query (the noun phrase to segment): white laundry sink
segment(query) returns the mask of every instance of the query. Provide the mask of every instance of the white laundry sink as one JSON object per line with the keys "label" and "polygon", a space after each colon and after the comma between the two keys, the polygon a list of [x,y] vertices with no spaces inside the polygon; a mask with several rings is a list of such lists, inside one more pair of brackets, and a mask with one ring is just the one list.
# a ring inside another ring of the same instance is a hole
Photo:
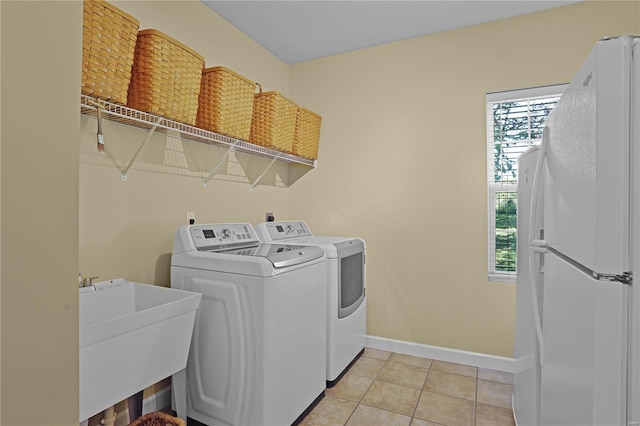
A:
{"label": "white laundry sink", "polygon": [[97,283],[90,287],[80,288],[80,363],[80,420],[84,420],[121,401],[155,383],[184,369],[186,365],[196,312],[200,302],[201,294],[197,293],[116,279]]}

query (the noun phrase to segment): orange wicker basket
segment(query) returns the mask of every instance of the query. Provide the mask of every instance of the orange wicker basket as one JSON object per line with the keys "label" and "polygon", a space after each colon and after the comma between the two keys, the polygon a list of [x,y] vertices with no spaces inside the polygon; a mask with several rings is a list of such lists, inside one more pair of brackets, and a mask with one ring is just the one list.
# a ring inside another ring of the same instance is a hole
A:
{"label": "orange wicker basket", "polygon": [[277,92],[262,92],[260,86],[260,93],[254,94],[253,110],[250,137],[250,142],[255,144],[289,153],[292,153],[298,108],[296,104],[281,95]]}
{"label": "orange wicker basket", "polygon": [[149,29],[138,33],[127,104],[132,108],[162,116],[166,118],[191,125],[195,125],[202,73],[204,66],[204,58],[193,50],[160,31]]}
{"label": "orange wicker basket", "polygon": [[185,426],[185,422],[183,420],[158,411],[146,414],[138,418],[129,424],[129,426]]}
{"label": "orange wicker basket", "polygon": [[318,114],[303,107],[298,108],[295,133],[293,147],[293,154],[305,158],[314,160],[318,158],[318,153],[320,130],[322,117]]}
{"label": "orange wicker basket", "polygon": [[256,83],[224,67],[215,67],[205,69],[202,74],[202,81],[200,92],[196,126],[200,128],[239,139],[249,140]]}
{"label": "orange wicker basket", "polygon": [[139,24],[139,21],[112,5],[102,0],[85,0],[83,7],[83,24],[82,75],[81,90],[82,94],[104,99],[117,103],[125,104],[127,100],[127,93],[129,86]]}

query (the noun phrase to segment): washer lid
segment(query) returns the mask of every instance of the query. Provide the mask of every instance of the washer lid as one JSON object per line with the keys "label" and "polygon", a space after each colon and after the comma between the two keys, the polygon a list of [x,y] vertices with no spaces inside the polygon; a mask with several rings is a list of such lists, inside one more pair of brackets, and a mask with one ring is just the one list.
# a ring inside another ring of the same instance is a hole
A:
{"label": "washer lid", "polygon": [[302,264],[323,257],[324,253],[321,247],[281,244],[261,244],[259,245],[231,248],[220,250],[211,250],[211,252],[231,255],[263,257],[270,262],[274,268],[282,268]]}

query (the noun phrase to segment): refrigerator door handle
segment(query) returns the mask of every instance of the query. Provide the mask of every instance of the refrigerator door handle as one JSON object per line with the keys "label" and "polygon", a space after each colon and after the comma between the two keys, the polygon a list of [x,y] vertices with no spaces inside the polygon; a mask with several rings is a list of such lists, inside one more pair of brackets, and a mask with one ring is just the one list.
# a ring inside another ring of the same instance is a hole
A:
{"label": "refrigerator door handle", "polygon": [[631,272],[625,272],[621,274],[605,274],[594,271],[564,254],[556,249],[549,246],[547,250],[584,273],[599,281],[617,283],[621,283],[626,285],[630,285],[633,283]]}
{"label": "refrigerator door handle", "polygon": [[531,250],[537,253],[546,253],[547,249],[546,240],[534,240],[530,242],[530,250]]}
{"label": "refrigerator door handle", "polygon": [[543,239],[536,238],[535,231],[538,220],[538,205],[540,194],[540,184],[543,166],[546,156],[546,148],[548,141],[549,128],[545,126],[543,133],[537,160],[532,187],[532,197],[529,217],[530,221],[529,232],[529,278],[531,286],[534,322],[538,344],[540,367],[544,365],[543,359],[544,347],[541,313],[538,301],[538,288],[539,284],[538,279],[538,273],[535,267],[535,261],[536,253],[543,254],[546,252],[546,243]]}
{"label": "refrigerator door handle", "polygon": [[614,282],[621,283],[627,285],[632,285],[633,281],[632,279],[631,272],[625,272],[622,274],[602,274],[595,272],[593,277],[601,281]]}

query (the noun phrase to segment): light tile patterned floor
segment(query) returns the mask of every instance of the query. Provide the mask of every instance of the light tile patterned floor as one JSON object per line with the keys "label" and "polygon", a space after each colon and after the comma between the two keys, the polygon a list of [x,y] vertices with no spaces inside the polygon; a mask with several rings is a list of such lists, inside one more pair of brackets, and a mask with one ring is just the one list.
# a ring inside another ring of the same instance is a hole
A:
{"label": "light tile patterned floor", "polygon": [[512,375],[508,373],[366,348],[364,354],[335,386],[326,390],[326,395],[302,422],[302,426],[354,426],[358,425],[413,426],[514,426],[511,409]]}

